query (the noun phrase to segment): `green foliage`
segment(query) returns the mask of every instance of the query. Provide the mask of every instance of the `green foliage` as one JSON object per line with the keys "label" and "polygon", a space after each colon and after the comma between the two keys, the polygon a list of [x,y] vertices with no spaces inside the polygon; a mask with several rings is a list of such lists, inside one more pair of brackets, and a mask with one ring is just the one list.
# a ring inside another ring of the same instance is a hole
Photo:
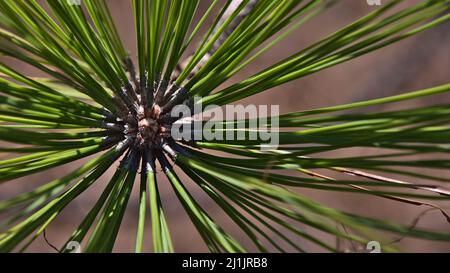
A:
{"label": "green foliage", "polygon": [[[450,192],[435,185],[440,182],[450,182],[450,178],[423,174],[422,169],[449,169],[450,162],[446,157],[450,151],[449,104],[371,113],[366,107],[399,102],[450,91],[450,83],[395,96],[279,115],[280,147],[266,151],[260,149],[263,143],[257,140],[202,140],[189,144],[182,141],[168,143],[173,150],[158,148],[143,149],[123,131],[127,116],[139,116],[138,102],[145,107],[166,100],[174,86],[183,86],[190,96],[200,96],[204,105],[231,103],[367,54],[450,20],[449,0],[428,0],[396,10],[401,0],[392,1],[298,52],[243,80],[224,87],[225,83],[297,28],[340,1],[312,0],[240,1],[228,1],[222,5],[213,0],[204,14],[196,17],[200,0],[133,0],[132,5],[135,21],[137,57],[137,72],[120,38],[105,0],[84,0],[83,6],[71,5],[69,1],[49,0],[43,5],[35,1],[2,0],[0,4],[0,54],[23,62],[47,74],[48,78],[32,78],[0,61],[0,152],[8,156],[0,161],[0,184],[95,155],[80,167],[60,178],[0,202],[0,212],[10,215],[0,225],[0,252],[24,251],[71,202],[102,177],[117,161],[121,163],[89,212],[67,241],[83,242],[82,250],[88,252],[112,252],[125,212],[138,215],[135,251],[140,253],[150,236],[144,229],[150,224],[153,252],[174,252],[170,231],[170,219],[166,219],[159,191],[159,183],[169,183],[210,252],[280,251],[305,251],[302,242],[309,242],[329,251],[340,251],[313,230],[361,244],[388,236],[410,237],[450,242],[450,233],[427,230],[345,212],[324,205],[293,189],[313,189],[335,193],[346,192],[389,199],[410,205],[432,207],[450,219],[437,202],[449,202]],[[203,209],[177,174],[178,169],[182,171],[213,200],[240,229],[253,245],[244,246],[214,220],[214,216]],[[377,148],[377,155],[330,158],[327,152],[358,148]],[[139,191],[138,211],[130,211],[127,206],[134,185]],[[225,128],[228,123],[250,125],[251,119],[233,121],[216,121],[216,128]],[[168,181],[156,181],[157,165],[163,169]],[[198,35],[200,42],[190,57],[187,50]],[[385,251],[396,251],[395,245],[381,244]],[[209,20],[213,22],[202,35],[201,30]],[[413,183],[418,177],[430,184]],[[445,155],[437,159],[425,159],[436,154]],[[63,244],[61,252],[68,251]]]}

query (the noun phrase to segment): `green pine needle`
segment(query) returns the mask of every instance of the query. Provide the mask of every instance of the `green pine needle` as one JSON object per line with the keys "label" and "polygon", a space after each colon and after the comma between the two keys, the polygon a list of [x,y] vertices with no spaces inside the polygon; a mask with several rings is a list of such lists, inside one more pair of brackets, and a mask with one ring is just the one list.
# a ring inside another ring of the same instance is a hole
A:
{"label": "green pine needle", "polygon": [[[341,1],[314,0],[226,1],[211,0],[206,11],[199,13],[200,0],[133,0],[129,6],[134,18],[136,56],[130,56],[116,27],[119,18],[113,18],[106,0],[83,0],[81,6],[60,0],[36,1],[2,0],[0,4],[0,54],[37,69],[47,76],[31,77],[0,59],[0,184],[13,183],[17,179],[90,157],[79,167],[38,187],[0,201],[0,213],[8,214],[0,221],[0,252],[22,252],[35,242],[70,203],[97,182],[112,168],[115,172],[88,213],[59,249],[61,253],[71,251],[67,246],[72,242],[80,243],[83,252],[113,252],[126,213],[136,215],[137,225],[133,251],[142,252],[148,247],[157,253],[177,251],[171,236],[171,219],[166,217],[164,201],[160,193],[161,183],[170,185],[180,205],[211,252],[306,252],[310,243],[326,251],[343,251],[326,238],[330,236],[364,245],[369,241],[380,240],[384,251],[399,251],[398,245],[386,239],[416,238],[446,242],[450,241],[450,233],[401,224],[347,212],[327,206],[296,190],[317,190],[335,194],[350,193],[387,199],[400,203],[437,210],[450,222],[450,217],[442,207],[450,201],[450,192],[440,185],[450,182],[450,178],[422,171],[450,169],[450,104],[445,103],[428,106],[376,112],[367,107],[401,102],[450,92],[450,83],[386,97],[294,112],[271,117],[279,120],[278,125],[262,124],[279,131],[279,147],[264,151],[264,141],[248,138],[257,128],[251,128],[256,119],[204,121],[208,133],[245,134],[243,139],[204,139],[193,141],[173,138],[169,132],[175,121],[168,114],[177,104],[192,107],[191,99],[198,95],[203,106],[229,104],[373,52],[449,21],[450,2],[446,0],[425,0],[413,5],[400,0],[393,0],[278,62],[239,81],[234,80],[236,75],[308,21],[338,5]],[[191,185],[197,187],[217,205],[241,233],[231,232],[215,219],[216,215],[205,210],[192,193]],[[330,156],[331,152],[357,148],[377,149],[375,154]],[[128,207],[133,188],[138,188],[137,210]]]}

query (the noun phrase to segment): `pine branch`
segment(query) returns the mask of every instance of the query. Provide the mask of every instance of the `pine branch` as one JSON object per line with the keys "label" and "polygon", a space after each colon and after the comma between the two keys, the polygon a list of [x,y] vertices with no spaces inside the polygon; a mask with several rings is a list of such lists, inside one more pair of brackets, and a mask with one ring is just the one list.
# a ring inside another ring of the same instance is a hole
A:
{"label": "pine branch", "polygon": [[[210,58],[225,41],[229,36],[239,25],[246,16],[251,12],[253,8],[258,2],[258,0],[250,0],[241,12],[232,21],[226,29],[214,43],[211,49],[207,52],[190,73],[188,79],[192,78],[208,61]],[[242,0],[232,0],[231,3],[219,21],[219,23],[214,29],[212,33],[216,33],[219,28],[230,16],[239,6],[242,2]],[[180,74],[187,66],[191,59],[193,55],[193,54],[187,57],[181,62],[177,64],[176,68],[172,74],[172,80],[176,80]]]}

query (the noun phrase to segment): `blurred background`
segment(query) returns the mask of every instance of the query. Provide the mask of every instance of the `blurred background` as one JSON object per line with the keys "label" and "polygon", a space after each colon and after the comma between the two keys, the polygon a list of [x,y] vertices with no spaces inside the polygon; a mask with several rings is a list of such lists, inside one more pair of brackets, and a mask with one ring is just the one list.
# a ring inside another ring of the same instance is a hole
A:
{"label": "blurred background", "polygon": [[[426,32],[354,60],[289,83],[244,100],[239,103],[246,104],[279,104],[281,113],[296,111],[392,95],[447,83],[450,79],[450,24],[446,23]],[[288,37],[248,67],[231,81],[238,81],[292,54],[376,8],[368,5],[365,0],[343,0],[337,5],[311,20]],[[361,195],[300,190],[300,192],[326,204],[347,211],[408,224],[426,208]],[[163,176],[159,176],[159,186],[176,252],[203,252],[207,249],[174,194],[169,184]],[[114,170],[112,168],[99,181],[67,207],[46,230],[48,240],[53,244],[60,247],[94,204]],[[0,201],[57,178],[85,162],[81,160],[74,163],[23,178],[0,185]],[[131,1],[121,0],[108,1],[120,34],[132,57],[136,57],[134,25],[132,13]],[[135,187],[125,215],[114,251],[119,252],[132,252],[134,248],[137,222],[138,199],[137,194],[138,187]],[[208,213],[245,245],[250,245],[239,230],[213,202],[189,181],[185,179],[188,189]],[[430,241],[406,239],[397,244],[404,250],[415,252],[450,252],[450,244],[438,243]],[[429,213],[420,221],[419,226],[439,230],[450,230],[450,226],[438,211]],[[400,104],[400,108],[449,101],[450,96],[446,94]],[[41,236],[29,247],[28,252],[54,252]],[[45,76],[39,72],[13,60],[3,60],[23,73],[34,76]],[[304,242],[301,247],[309,251],[322,251],[310,243]],[[210,1],[201,1],[197,19],[207,7]],[[144,250],[150,252],[150,240],[151,232],[149,228],[146,234],[148,242]],[[378,111],[391,109],[399,105],[387,105],[373,109]],[[351,151],[352,155],[356,156],[366,153],[361,149]],[[324,234],[320,234],[326,241],[334,242],[334,238]],[[342,251],[353,251],[345,242]],[[435,173],[433,174],[450,177],[449,172]],[[407,0],[408,5],[419,1]],[[0,220],[7,216],[0,214]]]}

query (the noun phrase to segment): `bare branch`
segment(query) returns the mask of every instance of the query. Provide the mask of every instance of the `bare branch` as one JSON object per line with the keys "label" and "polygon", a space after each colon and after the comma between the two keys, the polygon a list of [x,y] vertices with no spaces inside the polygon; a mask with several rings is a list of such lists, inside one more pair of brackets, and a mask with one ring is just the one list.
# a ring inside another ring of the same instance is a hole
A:
{"label": "bare branch", "polygon": [[431,185],[423,185],[415,184],[408,182],[396,179],[394,179],[382,176],[361,171],[357,170],[345,169],[347,168],[334,167],[336,168],[332,168],[333,170],[352,175],[367,178],[373,180],[384,182],[399,184],[406,185],[410,186],[411,188],[418,189],[431,192],[436,193],[441,195],[450,196],[450,191],[437,187],[439,186]]}

